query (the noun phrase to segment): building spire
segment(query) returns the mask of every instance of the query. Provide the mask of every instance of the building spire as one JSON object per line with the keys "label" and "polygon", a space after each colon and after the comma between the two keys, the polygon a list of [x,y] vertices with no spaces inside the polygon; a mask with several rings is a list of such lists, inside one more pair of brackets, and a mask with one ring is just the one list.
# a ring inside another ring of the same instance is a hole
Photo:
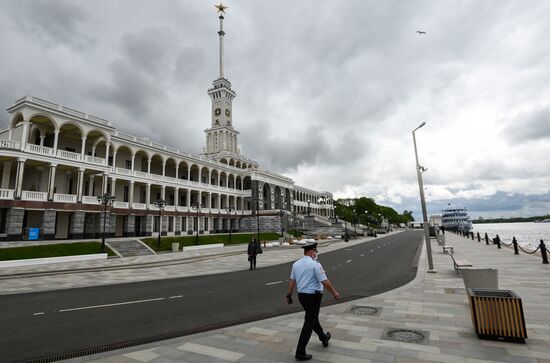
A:
{"label": "building spire", "polygon": [[219,78],[224,78],[223,57],[223,41],[225,33],[223,29],[223,23],[225,11],[228,7],[220,3],[219,5],[215,5],[216,8],[218,13],[220,13],[219,20],[220,18],[220,29],[218,33],[219,37],[219,72],[220,70]]}

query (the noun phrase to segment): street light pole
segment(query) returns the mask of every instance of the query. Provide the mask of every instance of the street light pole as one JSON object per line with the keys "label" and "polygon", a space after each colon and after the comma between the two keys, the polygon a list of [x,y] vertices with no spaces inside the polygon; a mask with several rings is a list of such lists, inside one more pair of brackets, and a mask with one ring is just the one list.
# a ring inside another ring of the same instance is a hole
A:
{"label": "street light pole", "polygon": [[427,212],[424,194],[423,181],[421,173],[426,170],[425,168],[420,166],[418,158],[417,147],[416,143],[415,132],[426,124],[424,121],[419,126],[412,131],[416,163],[416,168],[419,188],[423,217],[424,235],[425,235],[427,254],[429,267],[428,272],[433,273],[437,272],[434,270],[432,256],[430,239],[429,232]]}
{"label": "street light pole", "polygon": [[259,245],[260,243],[260,233],[259,216],[259,197],[257,197],[256,200],[256,212],[257,230],[257,239]]}
{"label": "street light pole", "polygon": [[307,203],[307,215],[310,216],[310,204],[311,202],[308,198]]}
{"label": "street light pole", "polygon": [[200,219],[200,211],[201,207],[200,203],[197,203],[197,218],[196,235],[196,239],[195,244],[198,245],[199,245],[199,237]]}
{"label": "street light pole", "polygon": [[98,202],[104,207],[103,220],[102,240],[101,249],[102,252],[105,252],[105,231],[106,225],[107,211],[107,207],[112,205],[115,201],[115,197],[107,193],[106,193],[102,196],[97,197]]}
{"label": "street light pole", "polygon": [[230,213],[232,210],[232,208],[231,207],[227,207],[228,222],[229,230],[229,242],[231,243],[232,238],[231,231],[231,222]]}
{"label": "street light pole", "polygon": [[162,198],[160,198],[155,202],[155,206],[159,209],[159,233],[157,241],[157,248],[160,248],[161,244],[162,226],[162,211],[165,207],[166,203]]}
{"label": "street light pole", "polygon": [[355,212],[356,212],[354,208],[352,211],[353,215],[352,216],[352,221],[354,229],[354,240],[356,237],[356,217]]}

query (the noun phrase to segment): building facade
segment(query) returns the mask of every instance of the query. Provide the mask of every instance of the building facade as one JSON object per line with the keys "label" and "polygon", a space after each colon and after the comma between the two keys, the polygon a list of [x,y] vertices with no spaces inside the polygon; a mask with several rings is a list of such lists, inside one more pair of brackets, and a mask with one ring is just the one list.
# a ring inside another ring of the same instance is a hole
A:
{"label": "building facade", "polygon": [[[223,14],[220,14],[219,47],[220,74],[208,91],[212,104],[210,128],[205,130],[206,142],[203,154],[197,155],[119,131],[107,120],[33,96],[26,96],[17,100],[7,111],[10,115],[9,125],[0,131],[0,240],[18,240],[27,238],[29,230],[38,228],[42,239],[66,239],[99,238],[105,221],[107,237],[121,236],[182,235],[187,234],[253,230],[254,221],[260,218],[271,219],[285,216],[312,213],[320,218],[333,217],[334,209],[332,193],[320,192],[296,185],[291,178],[261,168],[257,162],[242,155],[238,146],[238,131],[233,127],[232,104],[236,94],[223,72]],[[115,200],[106,213],[97,198],[107,194]],[[166,202],[161,215],[156,202],[161,199]]]}

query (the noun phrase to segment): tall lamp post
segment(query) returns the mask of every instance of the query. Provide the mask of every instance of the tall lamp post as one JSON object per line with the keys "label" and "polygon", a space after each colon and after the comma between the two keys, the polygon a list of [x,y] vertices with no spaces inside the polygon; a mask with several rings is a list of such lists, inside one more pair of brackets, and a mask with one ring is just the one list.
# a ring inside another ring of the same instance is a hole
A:
{"label": "tall lamp post", "polygon": [[256,200],[256,212],[257,230],[257,241],[259,245],[260,243],[260,233],[259,216],[259,205],[260,207],[259,201],[260,201],[259,197],[256,197],[255,202]]}
{"label": "tall lamp post", "polygon": [[423,184],[422,173],[427,170],[419,164],[417,149],[415,134],[415,132],[422,127],[425,126],[426,122],[422,122],[419,126],[412,131],[413,140],[415,153],[416,165],[416,169],[418,181],[421,202],[421,206],[423,215],[423,221],[424,233],[426,242],[428,262],[429,266],[428,272],[433,273],[437,272],[433,269],[433,264],[431,248],[429,232],[427,212],[425,200]]}
{"label": "tall lamp post", "polygon": [[307,215],[310,216],[310,206],[311,200],[308,199],[307,202]]}
{"label": "tall lamp post", "polygon": [[197,218],[196,235],[196,239],[195,244],[198,245],[199,245],[199,234],[200,224],[200,220],[201,204],[198,202],[196,206],[197,210]]}
{"label": "tall lamp post", "polygon": [[347,229],[347,222],[345,216],[344,216],[343,220],[344,218],[345,230],[345,242],[348,242],[349,240]]}
{"label": "tall lamp post", "polygon": [[154,204],[159,210],[159,232],[157,242],[157,248],[160,248],[161,244],[162,226],[162,212],[165,207],[166,203],[162,198],[159,198]]}
{"label": "tall lamp post", "polygon": [[109,193],[106,193],[102,196],[97,197],[98,202],[104,207],[103,222],[102,238],[101,251],[105,253],[105,231],[106,225],[107,211],[107,207],[112,205],[115,201],[115,197],[110,195]]}
{"label": "tall lamp post", "polygon": [[356,210],[354,209],[352,209],[352,220],[354,231],[354,238],[356,238],[356,216],[355,214]]}
{"label": "tall lamp post", "polygon": [[229,231],[229,241],[231,244],[232,237],[231,232],[232,234],[232,225],[231,221],[230,214],[233,210],[233,208],[231,207],[227,207],[226,210],[227,210]]}

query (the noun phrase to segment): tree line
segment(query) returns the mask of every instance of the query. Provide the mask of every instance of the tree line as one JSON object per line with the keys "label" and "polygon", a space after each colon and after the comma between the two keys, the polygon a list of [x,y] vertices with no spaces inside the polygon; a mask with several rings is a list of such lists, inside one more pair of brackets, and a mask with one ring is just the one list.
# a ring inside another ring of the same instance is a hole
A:
{"label": "tree line", "polygon": [[352,223],[358,223],[369,226],[379,226],[382,222],[384,218],[391,224],[397,225],[414,221],[413,212],[405,210],[400,214],[393,209],[394,208],[378,205],[372,198],[362,197],[357,198],[339,199],[335,201],[335,212],[338,219],[342,219]]}
{"label": "tree line", "polygon": [[543,216],[524,217],[496,218],[488,218],[486,219],[480,216],[478,219],[471,221],[475,224],[484,223],[503,223],[526,222],[536,222],[541,221],[546,219],[550,219],[550,215],[545,215]]}

